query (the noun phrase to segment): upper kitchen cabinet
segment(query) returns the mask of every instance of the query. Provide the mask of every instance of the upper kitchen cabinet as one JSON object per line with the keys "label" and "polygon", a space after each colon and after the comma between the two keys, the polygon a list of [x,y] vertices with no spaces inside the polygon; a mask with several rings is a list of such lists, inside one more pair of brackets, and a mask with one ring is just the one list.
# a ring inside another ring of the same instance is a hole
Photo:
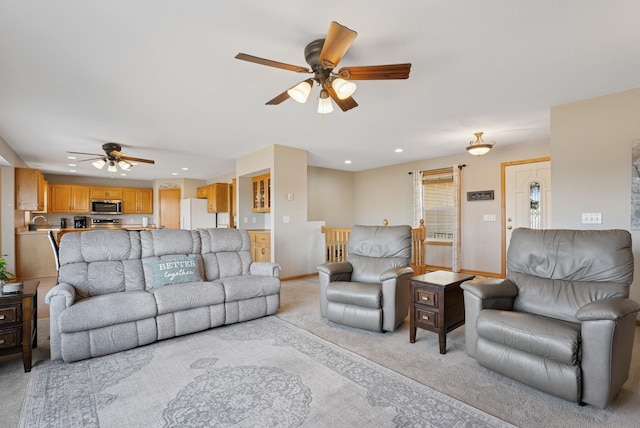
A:
{"label": "upper kitchen cabinet", "polygon": [[252,194],[253,198],[252,203],[252,211],[261,213],[270,212],[271,204],[271,194],[270,173],[258,176],[252,177]]}
{"label": "upper kitchen cabinet", "polygon": [[229,202],[228,198],[229,192],[229,185],[226,183],[213,183],[197,188],[197,198],[207,198],[207,211],[211,213],[225,212],[229,212]]}
{"label": "upper kitchen cabinet", "polygon": [[90,199],[120,200],[124,199],[123,198],[123,188],[107,187],[90,187]]}
{"label": "upper kitchen cabinet", "polygon": [[38,169],[20,168],[15,168],[15,182],[16,210],[40,211],[39,212],[45,211],[46,207],[47,183],[42,173]]}
{"label": "upper kitchen cabinet", "polygon": [[153,189],[149,188],[122,188],[123,214],[153,214]]}
{"label": "upper kitchen cabinet", "polygon": [[89,186],[69,185],[53,184],[49,186],[49,212],[54,213],[79,213],[86,214],[90,212],[90,190]]}

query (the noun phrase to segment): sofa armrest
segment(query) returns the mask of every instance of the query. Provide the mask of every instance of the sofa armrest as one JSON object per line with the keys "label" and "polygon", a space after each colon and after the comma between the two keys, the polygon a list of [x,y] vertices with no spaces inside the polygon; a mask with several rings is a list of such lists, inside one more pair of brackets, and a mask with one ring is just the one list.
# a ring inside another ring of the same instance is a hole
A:
{"label": "sofa armrest", "polygon": [[317,266],[317,270],[322,273],[324,273],[330,276],[340,274],[348,274],[350,275],[353,271],[353,267],[351,263],[345,262],[332,262],[326,263]]}
{"label": "sofa armrest", "polygon": [[580,308],[576,313],[576,318],[581,321],[610,320],[616,321],[628,315],[640,312],[640,305],[633,300],[626,298],[611,298],[595,301],[587,304]]}
{"label": "sofa armrest", "polygon": [[465,317],[465,343],[467,354],[472,357],[475,357],[475,353],[477,337],[476,322],[480,312],[484,309],[512,310],[515,296],[518,294],[518,289],[512,281],[504,279],[475,279],[461,284],[461,287],[464,291]]}
{"label": "sofa armrest", "polygon": [[513,298],[517,296],[518,290],[514,283],[507,279],[475,279],[470,281],[467,281],[461,284],[461,288],[482,300],[500,298]]}
{"label": "sofa armrest", "polygon": [[76,291],[74,287],[69,284],[65,283],[59,283],[48,291],[45,297],[45,302],[48,306],[52,304],[52,298],[59,296],[64,298],[64,308],[71,306],[75,302],[76,296]]}
{"label": "sofa armrest", "polygon": [[389,269],[383,272],[380,276],[380,281],[381,283],[389,279],[398,278],[404,275],[413,275],[414,271],[411,267],[401,267]]}
{"label": "sofa armrest", "polygon": [[250,266],[250,274],[253,275],[271,276],[272,277],[279,278],[281,269],[280,265],[276,263],[268,262],[253,262]]}

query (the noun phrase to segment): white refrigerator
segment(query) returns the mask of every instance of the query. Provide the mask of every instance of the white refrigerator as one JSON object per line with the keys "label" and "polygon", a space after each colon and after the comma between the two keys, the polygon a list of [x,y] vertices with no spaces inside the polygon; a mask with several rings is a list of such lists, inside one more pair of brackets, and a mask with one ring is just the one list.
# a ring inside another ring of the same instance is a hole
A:
{"label": "white refrigerator", "polygon": [[213,228],[217,227],[217,217],[216,213],[209,213],[207,210],[207,199],[181,199],[180,212],[180,228],[193,230],[200,228]]}

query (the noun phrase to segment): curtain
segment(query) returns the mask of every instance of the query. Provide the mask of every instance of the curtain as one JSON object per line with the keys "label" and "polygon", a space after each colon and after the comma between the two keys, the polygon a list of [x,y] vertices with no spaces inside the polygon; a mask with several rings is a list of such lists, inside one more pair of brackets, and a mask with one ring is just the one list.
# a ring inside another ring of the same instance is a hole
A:
{"label": "curtain", "polygon": [[420,227],[420,221],[423,217],[424,213],[423,208],[423,190],[422,175],[421,171],[417,170],[412,171],[413,185],[413,227]]}
{"label": "curtain", "polygon": [[460,272],[461,266],[461,171],[462,167],[457,164],[453,165],[454,203],[454,220],[453,224],[454,228],[453,232],[452,255],[452,272]]}

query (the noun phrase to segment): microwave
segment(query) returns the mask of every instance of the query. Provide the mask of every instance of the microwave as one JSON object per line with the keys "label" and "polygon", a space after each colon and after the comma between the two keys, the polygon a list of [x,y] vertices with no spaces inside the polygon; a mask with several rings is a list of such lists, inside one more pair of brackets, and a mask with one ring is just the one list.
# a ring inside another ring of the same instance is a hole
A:
{"label": "microwave", "polygon": [[98,215],[102,214],[109,215],[117,215],[122,214],[122,200],[91,200],[91,214]]}

